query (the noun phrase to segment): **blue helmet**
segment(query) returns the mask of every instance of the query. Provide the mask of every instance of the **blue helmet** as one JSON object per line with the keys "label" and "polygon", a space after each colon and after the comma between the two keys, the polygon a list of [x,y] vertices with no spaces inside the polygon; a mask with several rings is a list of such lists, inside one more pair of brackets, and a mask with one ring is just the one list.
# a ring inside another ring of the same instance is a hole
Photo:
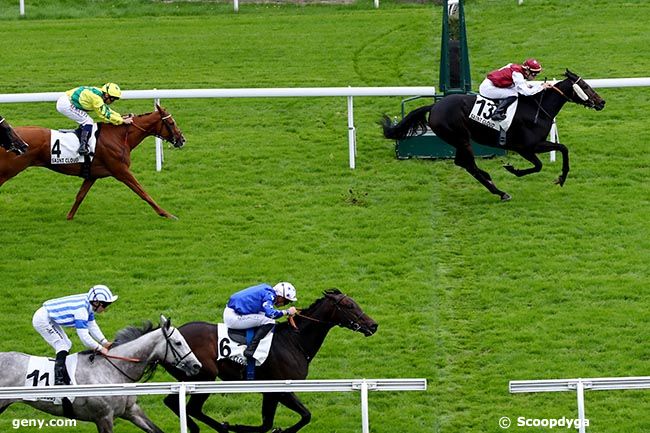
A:
{"label": "blue helmet", "polygon": [[97,302],[112,303],[118,299],[118,295],[113,295],[110,289],[105,285],[98,284],[92,287],[89,291],[87,296],[89,301],[92,302],[99,301]]}

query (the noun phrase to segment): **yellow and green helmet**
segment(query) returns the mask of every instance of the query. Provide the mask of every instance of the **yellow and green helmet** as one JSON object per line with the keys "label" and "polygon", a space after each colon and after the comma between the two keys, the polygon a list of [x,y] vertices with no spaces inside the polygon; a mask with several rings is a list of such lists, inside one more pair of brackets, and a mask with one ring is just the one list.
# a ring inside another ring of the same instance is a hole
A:
{"label": "yellow and green helmet", "polygon": [[110,82],[105,84],[101,87],[101,91],[109,96],[117,99],[121,98],[122,94],[120,87],[117,84]]}

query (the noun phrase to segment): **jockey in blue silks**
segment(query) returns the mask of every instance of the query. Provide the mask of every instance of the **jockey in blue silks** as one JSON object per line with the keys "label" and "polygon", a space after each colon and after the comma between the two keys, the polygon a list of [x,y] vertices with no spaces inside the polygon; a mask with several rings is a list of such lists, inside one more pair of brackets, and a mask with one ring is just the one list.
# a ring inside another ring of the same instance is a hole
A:
{"label": "jockey in blue silks", "polygon": [[[274,326],[276,319],[286,315],[292,316],[298,311],[292,306],[284,310],[277,310],[275,306],[283,306],[290,302],[297,301],[295,286],[287,282],[281,282],[272,287],[265,283],[250,287],[235,293],[229,299],[223,314],[224,323],[228,328],[237,329],[246,329],[257,327],[252,340],[244,352],[245,357],[252,357],[259,343]],[[247,359],[236,359],[236,361],[245,364]]]}

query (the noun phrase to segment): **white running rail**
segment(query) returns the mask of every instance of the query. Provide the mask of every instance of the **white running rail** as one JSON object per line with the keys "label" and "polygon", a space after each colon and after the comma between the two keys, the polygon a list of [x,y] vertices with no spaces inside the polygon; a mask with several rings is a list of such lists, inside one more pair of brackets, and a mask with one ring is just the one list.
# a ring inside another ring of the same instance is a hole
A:
{"label": "white running rail", "polygon": [[427,391],[427,379],[406,379],[352,379],[328,380],[249,381],[213,382],[170,382],[115,384],[97,385],[78,385],[47,387],[0,387],[0,399],[18,399],[46,397],[114,396],[135,395],[158,395],[179,394],[180,412],[180,433],[187,433],[187,423],[185,409],[185,396],[189,394],[281,392],[361,392],[362,433],[369,433],[368,398],[369,391]]}

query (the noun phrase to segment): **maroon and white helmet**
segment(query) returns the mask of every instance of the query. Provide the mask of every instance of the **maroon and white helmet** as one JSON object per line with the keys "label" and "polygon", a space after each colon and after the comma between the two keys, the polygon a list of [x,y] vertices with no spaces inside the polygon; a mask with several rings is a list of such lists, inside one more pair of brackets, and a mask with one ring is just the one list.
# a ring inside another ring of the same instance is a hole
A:
{"label": "maroon and white helmet", "polygon": [[273,287],[274,292],[278,296],[282,296],[288,300],[293,302],[297,301],[296,293],[296,289],[291,283],[285,282],[280,282]]}
{"label": "maroon and white helmet", "polygon": [[532,59],[527,59],[523,64],[522,66],[526,69],[532,72],[537,73],[541,72],[542,68],[539,62],[535,59],[531,58]]}

